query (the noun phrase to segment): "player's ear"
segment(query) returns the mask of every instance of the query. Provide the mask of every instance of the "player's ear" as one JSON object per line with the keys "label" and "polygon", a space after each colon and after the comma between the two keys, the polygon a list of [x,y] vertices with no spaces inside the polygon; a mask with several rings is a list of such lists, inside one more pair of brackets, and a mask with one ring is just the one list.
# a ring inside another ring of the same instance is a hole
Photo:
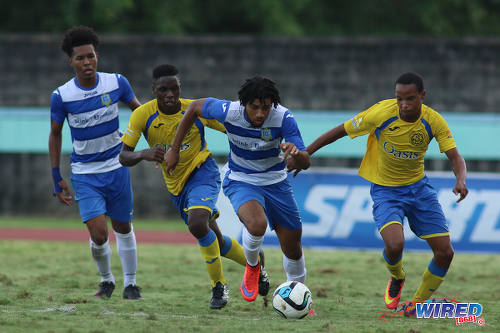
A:
{"label": "player's ear", "polygon": [[424,89],[421,94],[421,99],[423,100],[425,98],[426,94],[426,90]]}

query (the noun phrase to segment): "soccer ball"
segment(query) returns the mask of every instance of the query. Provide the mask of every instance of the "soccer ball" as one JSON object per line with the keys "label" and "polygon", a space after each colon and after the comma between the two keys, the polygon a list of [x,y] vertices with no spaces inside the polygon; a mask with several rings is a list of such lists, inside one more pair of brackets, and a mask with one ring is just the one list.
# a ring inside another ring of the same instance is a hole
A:
{"label": "soccer ball", "polygon": [[296,281],[287,281],[278,286],[273,295],[273,308],[283,317],[287,319],[302,319],[308,314],[312,306],[312,298],[310,290],[303,283]]}

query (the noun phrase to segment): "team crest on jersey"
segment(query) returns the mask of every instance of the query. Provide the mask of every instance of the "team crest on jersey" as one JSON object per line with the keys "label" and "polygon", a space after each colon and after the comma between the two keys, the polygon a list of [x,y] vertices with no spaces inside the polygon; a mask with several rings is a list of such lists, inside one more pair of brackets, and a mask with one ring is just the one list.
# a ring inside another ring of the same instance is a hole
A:
{"label": "team crest on jersey", "polygon": [[101,101],[103,105],[108,106],[111,104],[111,98],[109,94],[105,94],[101,95]]}
{"label": "team crest on jersey", "polygon": [[423,132],[422,131],[418,131],[416,132],[411,134],[410,137],[410,143],[414,146],[419,146],[423,144],[424,142],[425,136]]}
{"label": "team crest on jersey", "polygon": [[262,128],[261,131],[261,138],[266,141],[270,141],[272,138],[272,134],[271,129],[267,128]]}

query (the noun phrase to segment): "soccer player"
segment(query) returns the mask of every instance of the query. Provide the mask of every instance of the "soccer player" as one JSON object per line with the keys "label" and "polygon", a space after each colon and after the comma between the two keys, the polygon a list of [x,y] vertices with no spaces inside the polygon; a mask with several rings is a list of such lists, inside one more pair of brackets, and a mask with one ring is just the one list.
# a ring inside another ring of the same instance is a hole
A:
{"label": "soccer player", "polygon": [[116,236],[117,248],[122,264],[124,280],[123,298],[136,300],[141,298],[140,289],[136,284],[137,256],[136,240],[131,222],[133,207],[133,202],[129,171],[119,163],[119,154],[121,147],[118,113],[118,101],[124,102],[132,110],[140,105],[132,90],[128,80],[120,74],[97,72],[98,55],[97,50],[100,39],[90,27],[80,26],[69,29],[65,34],[62,43],[62,50],[69,56],[69,62],[75,73],[75,77],[56,89],[51,96],[51,128],[49,138],[49,151],[54,187],[54,194],[63,204],[72,205],[73,198],[66,182],[61,176],[59,169],[62,139],[62,127],[66,118],[70,127],[73,146],[71,157],[71,179],[82,220],[86,225],[89,232],[91,253],[102,279],[95,298],[110,298],[115,287],[115,280],[110,266],[111,250],[108,239],[106,215],[110,217],[112,226]]}
{"label": "soccer player", "polygon": [[[219,213],[216,207],[221,181],[218,167],[209,150],[204,136],[205,126],[223,132],[227,130],[217,121],[200,118],[190,128],[187,137],[180,150],[180,159],[179,168],[172,174],[166,172],[166,166],[163,162],[164,155],[173,140],[178,125],[185,111],[193,100],[180,98],[181,90],[177,67],[170,65],[159,65],[153,71],[153,93],[156,98],[144,104],[133,112],[126,131],[122,139],[124,143],[120,156],[120,161],[123,165],[132,166],[143,160],[155,162],[161,165],[166,186],[180,214],[193,236],[197,238],[212,284],[212,297],[209,304],[212,309],[220,309],[228,303],[229,291],[224,277],[220,255],[224,256],[244,266],[246,261],[242,247],[234,238],[222,235],[215,221]],[[269,288],[269,280],[264,267],[264,256],[262,251],[261,254],[259,283],[262,289],[260,294],[267,295]],[[134,151],[142,133],[151,148],[140,151]]]}
{"label": "soccer player", "polygon": [[258,257],[268,223],[278,236],[283,253],[283,264],[288,279],[304,282],[306,275],[305,263],[301,243],[302,226],[297,205],[294,198],[292,188],[287,178],[285,159],[290,158],[302,169],[308,168],[310,161],[297,125],[292,113],[280,104],[280,94],[275,82],[265,77],[257,76],[246,80],[239,92],[239,101],[234,102],[212,98],[199,99],[191,103],[178,127],[175,138],[165,156],[168,173],[175,173],[182,165],[179,155],[189,138],[188,130],[202,117],[208,119],[215,119],[225,125],[231,151],[229,156],[228,169],[223,182],[223,193],[229,197],[235,211],[244,225],[242,237],[247,264],[240,290],[244,299],[250,302],[255,300],[259,291],[259,277],[260,267]]}
{"label": "soccer player", "polygon": [[[446,122],[440,114],[422,103],[426,94],[422,78],[414,73],[404,73],[395,81],[395,99],[383,100],[353,118],[323,134],[306,148],[311,155],[319,149],[347,135],[352,138],[368,134],[367,149],[359,170],[359,175],[372,183],[370,192],[374,203],[373,208],[374,220],[385,244],[383,256],[391,276],[384,294],[386,308],[393,309],[397,307],[405,280],[402,257],[404,244],[403,219],[407,217],[412,231],[419,237],[427,241],[434,255],[423,275],[421,282],[405,312],[406,316],[413,316],[416,302],[427,300],[441,284],[451,263],[454,253],[450,240],[448,226],[435,190],[430,184],[424,172],[424,156],[433,137],[438,142],[441,152],[445,153],[451,163],[457,180],[452,192],[459,197],[457,202],[462,201],[468,194],[466,183],[466,164],[459,152]],[[296,169],[295,176],[301,169],[290,162],[289,171]]]}

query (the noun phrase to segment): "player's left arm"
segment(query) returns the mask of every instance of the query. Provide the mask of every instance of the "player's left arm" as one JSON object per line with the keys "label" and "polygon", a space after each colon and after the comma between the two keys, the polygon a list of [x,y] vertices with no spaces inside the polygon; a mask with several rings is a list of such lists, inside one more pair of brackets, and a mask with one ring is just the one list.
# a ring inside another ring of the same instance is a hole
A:
{"label": "player's left arm", "polygon": [[[293,165],[294,169],[299,169],[304,170],[309,168],[310,164],[310,158],[309,154],[306,150],[305,146],[303,142],[301,134],[295,119],[291,113],[292,112],[287,111],[282,124],[283,136],[286,142],[280,144],[280,148],[283,153],[283,159],[287,160],[288,169]],[[288,162],[287,157],[289,157],[293,160],[289,161]]]}
{"label": "player's left arm", "polygon": [[457,203],[463,200],[468,195],[468,190],[466,184],[466,165],[465,161],[458,151],[456,147],[446,151],[445,153],[452,165],[453,169],[456,179],[456,184],[452,192],[456,195],[460,195],[459,200],[458,198]]}

